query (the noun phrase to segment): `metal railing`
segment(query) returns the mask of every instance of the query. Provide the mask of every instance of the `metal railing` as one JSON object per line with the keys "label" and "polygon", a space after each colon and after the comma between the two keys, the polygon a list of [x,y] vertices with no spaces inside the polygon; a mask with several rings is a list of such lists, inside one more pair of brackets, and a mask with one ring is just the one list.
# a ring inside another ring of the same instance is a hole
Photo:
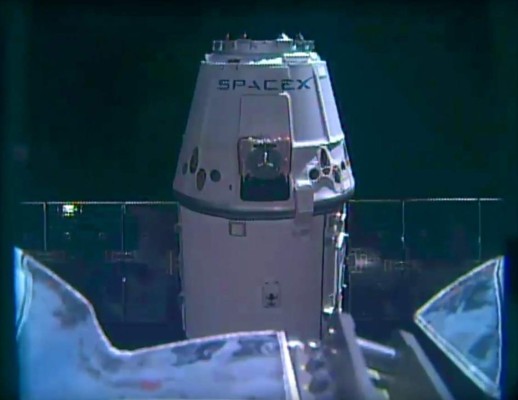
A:
{"label": "metal railing", "polygon": [[178,206],[178,202],[170,201],[27,201],[22,203],[22,205],[29,206],[41,206],[41,212],[43,231],[43,251],[48,251],[49,248],[48,243],[49,217],[49,206],[63,206],[67,205],[86,206],[120,206],[120,226],[121,232],[120,241],[120,250],[125,251],[126,247],[125,234],[126,210],[128,206],[149,206],[153,207],[158,206]]}
{"label": "metal railing", "polygon": [[[379,208],[385,205],[390,205],[398,207],[399,211],[399,228],[392,226],[392,231],[398,229],[401,253],[404,259],[407,252],[408,232],[407,228],[408,222],[408,207],[415,204],[450,203],[460,203],[476,205],[475,215],[472,217],[476,219],[477,241],[477,259],[481,259],[483,251],[483,219],[484,205],[488,203],[502,203],[502,199],[496,198],[416,198],[414,199],[352,199],[348,201],[349,215],[353,217],[357,209],[364,205],[374,205]],[[43,251],[47,251],[49,248],[48,232],[49,228],[49,207],[54,206],[63,206],[69,204],[73,204],[79,206],[118,206],[120,209],[120,250],[124,251],[126,247],[125,232],[126,212],[127,206],[144,206],[154,208],[160,206],[170,206],[177,207],[179,203],[172,201],[62,201],[32,202],[31,201],[21,203],[28,206],[40,206],[43,230]],[[354,222],[349,222],[349,233],[354,244],[354,238],[357,227]]]}
{"label": "metal railing", "polygon": [[[440,213],[446,213],[445,209],[446,205],[471,205],[471,214],[468,219],[461,221],[463,217],[449,215],[450,221],[444,222],[443,231],[446,234],[451,227],[452,219],[456,219],[457,226],[470,225],[466,230],[471,230],[470,235],[473,236],[473,230],[476,230],[476,260],[481,260],[483,257],[484,243],[484,212],[489,204],[498,205],[500,215],[492,219],[493,224],[499,224],[503,225],[505,216],[503,213],[503,200],[499,198],[416,198],[414,199],[353,199],[348,202],[349,216],[349,224],[348,228],[351,241],[352,247],[364,247],[364,243],[358,246],[355,242],[355,237],[363,228],[362,223],[354,220],[355,214],[362,206],[369,205],[372,213],[375,208],[381,208],[388,205],[392,206],[392,216],[394,220],[396,213],[398,219],[397,228],[393,222],[391,229],[392,236],[397,232],[399,245],[400,255],[399,259],[404,260],[408,259],[409,241],[411,234],[408,229],[409,223],[409,209],[416,208],[416,206],[426,204],[428,214],[426,218],[421,218],[421,227],[424,231],[432,223],[434,219],[440,217]],[[430,212],[433,204],[444,206],[442,210],[438,209],[436,215]]]}
{"label": "metal railing", "polygon": [[[22,228],[33,238],[28,250],[39,250],[50,257],[65,259],[69,255],[74,255],[75,261],[88,259],[91,265],[97,265],[104,255],[104,262],[114,262],[113,258],[107,260],[105,252],[111,252],[122,260],[126,254],[132,254],[136,261],[156,266],[162,262],[157,255],[168,259],[169,275],[173,276],[171,270],[177,267],[178,230],[161,230],[177,223],[178,203],[173,201],[51,201],[47,202],[24,202],[23,206],[35,208],[30,213],[28,209],[23,219],[30,222]],[[421,256],[412,253],[413,248],[427,247],[419,242],[420,229],[435,230],[435,238],[442,239],[442,244],[449,243],[448,232],[455,221],[461,225],[468,235],[470,252],[468,263],[498,255],[494,247],[504,238],[500,237],[505,217],[502,200],[494,198],[432,198],[428,199],[353,199],[348,202],[349,251],[353,253],[362,248],[373,248],[378,251],[377,266],[374,270],[403,261],[406,267]],[[432,259],[431,266],[415,286],[420,294],[413,302],[417,304],[443,286],[456,272],[437,269],[442,264]],[[372,295],[362,298],[362,290],[357,290],[355,297],[360,296],[354,317],[365,318],[373,313],[367,304]],[[75,205],[84,212],[76,218],[66,218],[62,212],[66,206]],[[373,274],[372,279],[382,279],[385,286],[390,286],[393,279],[397,280],[397,274]],[[370,244],[368,237],[376,236],[380,231],[384,234],[385,243]],[[93,221],[95,225],[93,236],[88,231],[88,225]],[[103,230],[105,234],[103,240],[97,239],[96,235]],[[372,310],[378,310],[380,305],[378,300],[372,306]],[[371,279],[370,275],[355,277],[361,280]],[[164,241],[157,248],[156,241]],[[430,251],[435,254],[437,249],[432,247]],[[145,239],[151,230],[152,237]],[[72,240],[68,237],[67,233],[72,233]],[[461,265],[456,260],[452,265]],[[348,271],[353,271],[352,262]]]}

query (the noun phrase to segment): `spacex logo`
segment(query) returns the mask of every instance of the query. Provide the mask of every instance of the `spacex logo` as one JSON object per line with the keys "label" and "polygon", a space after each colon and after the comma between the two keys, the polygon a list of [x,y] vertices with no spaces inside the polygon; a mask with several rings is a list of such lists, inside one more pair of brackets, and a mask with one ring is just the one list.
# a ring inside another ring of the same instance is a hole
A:
{"label": "spacex logo", "polygon": [[298,90],[311,89],[309,84],[313,77],[310,77],[304,80],[298,79],[286,79],[276,80],[276,79],[257,81],[259,80],[233,80],[223,79],[218,81],[218,90],[235,90],[241,88],[252,89],[260,91],[279,91]]}

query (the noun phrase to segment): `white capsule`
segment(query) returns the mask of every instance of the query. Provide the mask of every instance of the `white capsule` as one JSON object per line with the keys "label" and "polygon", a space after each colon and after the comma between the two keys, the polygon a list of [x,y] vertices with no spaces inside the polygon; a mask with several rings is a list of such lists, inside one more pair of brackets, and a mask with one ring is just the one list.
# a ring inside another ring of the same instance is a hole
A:
{"label": "white capsule", "polygon": [[[188,338],[245,330],[281,329],[303,340],[321,338],[322,305],[334,307],[341,285],[337,282],[343,250],[324,246],[324,236],[341,234],[326,219],[342,211],[344,203],[352,194],[354,185],[342,129],[326,64],[314,51],[313,42],[301,39],[295,41],[284,35],[277,40],[256,41],[244,39],[217,41],[201,65],[174,182],[174,192],[180,204],[182,279],[185,296],[185,327]],[[340,179],[331,171],[340,170],[347,165],[347,180]]]}

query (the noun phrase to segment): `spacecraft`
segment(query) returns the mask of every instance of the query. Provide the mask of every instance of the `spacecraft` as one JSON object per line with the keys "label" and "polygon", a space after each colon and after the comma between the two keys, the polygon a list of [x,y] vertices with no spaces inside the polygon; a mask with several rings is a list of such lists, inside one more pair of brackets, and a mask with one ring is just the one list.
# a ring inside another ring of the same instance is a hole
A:
{"label": "spacecraft", "polygon": [[[345,203],[353,194],[354,178],[326,64],[315,51],[313,41],[281,35],[278,39],[261,41],[244,38],[214,42],[212,52],[202,61],[174,182],[174,193],[179,203],[180,269],[183,324],[188,340],[130,351],[115,348],[104,333],[91,303],[78,291],[29,252],[15,248],[16,333],[21,381],[21,398],[31,400],[134,398],[301,399],[452,399],[452,395],[413,335],[403,331],[396,332],[389,344],[376,343],[357,336],[353,319],[342,310],[347,244]],[[414,321],[438,348],[488,397],[502,398],[502,316],[504,259],[499,257],[482,264],[442,290],[415,313]],[[380,264],[380,257],[362,257],[364,251],[349,254],[359,268]],[[71,205],[63,206],[63,217],[71,217],[81,209]]]}
{"label": "spacecraft", "polygon": [[319,339],[325,327],[325,317],[334,310],[340,310],[344,260],[346,251],[345,202],[352,195],[355,183],[327,66],[315,51],[313,42],[299,37],[292,39],[283,34],[275,40],[253,40],[246,37],[214,41],[212,50],[201,63],[173,186],[175,196],[180,205],[181,247],[181,270],[184,328],[188,338],[242,331],[270,329],[287,331],[290,336],[306,339]]}

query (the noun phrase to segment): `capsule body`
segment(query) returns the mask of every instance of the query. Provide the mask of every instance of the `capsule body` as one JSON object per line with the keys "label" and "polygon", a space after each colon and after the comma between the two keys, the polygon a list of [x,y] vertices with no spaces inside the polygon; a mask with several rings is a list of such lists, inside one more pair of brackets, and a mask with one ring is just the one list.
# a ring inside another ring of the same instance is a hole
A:
{"label": "capsule body", "polygon": [[184,303],[184,320],[187,337],[194,337],[242,330],[283,329],[290,335],[306,339],[318,339],[322,330],[322,310],[338,307],[343,259],[345,254],[344,203],[353,194],[354,180],[326,64],[313,50],[312,42],[290,39],[284,36],[276,40],[258,41],[243,39],[215,42],[212,53],[207,55],[201,65],[174,183],[174,193],[180,204],[182,278]]}

